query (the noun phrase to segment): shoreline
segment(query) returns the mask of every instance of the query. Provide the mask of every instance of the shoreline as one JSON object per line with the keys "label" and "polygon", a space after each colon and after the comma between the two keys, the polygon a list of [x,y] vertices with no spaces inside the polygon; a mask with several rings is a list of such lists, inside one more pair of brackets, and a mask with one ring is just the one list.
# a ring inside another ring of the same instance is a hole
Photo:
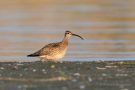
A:
{"label": "shoreline", "polygon": [[116,62],[112,61],[108,61],[102,62],[104,61],[98,62],[42,62],[38,61],[36,62],[18,62],[1,62],[0,65],[0,80],[1,86],[0,84],[0,89],[9,90],[21,90],[26,89],[36,90],[34,89],[47,90],[83,90],[81,89],[87,90],[92,89],[97,90],[101,89],[106,90],[115,90],[113,89],[118,90],[122,87],[124,89],[132,90],[135,89],[134,82],[135,84],[134,74],[135,76],[135,61],[130,62],[128,61],[124,62],[118,61]]}

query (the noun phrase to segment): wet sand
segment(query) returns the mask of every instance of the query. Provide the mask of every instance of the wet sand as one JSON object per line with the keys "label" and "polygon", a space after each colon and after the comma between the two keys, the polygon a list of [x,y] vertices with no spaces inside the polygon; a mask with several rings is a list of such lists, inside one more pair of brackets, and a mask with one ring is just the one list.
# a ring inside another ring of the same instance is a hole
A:
{"label": "wet sand", "polygon": [[135,82],[135,62],[131,61],[125,62],[127,61],[121,62],[123,61],[111,62],[105,62],[101,61],[95,62],[42,62],[39,61],[35,62],[20,62],[22,63],[14,62],[1,62],[0,65],[0,90],[134,90],[135,88],[134,84]]}

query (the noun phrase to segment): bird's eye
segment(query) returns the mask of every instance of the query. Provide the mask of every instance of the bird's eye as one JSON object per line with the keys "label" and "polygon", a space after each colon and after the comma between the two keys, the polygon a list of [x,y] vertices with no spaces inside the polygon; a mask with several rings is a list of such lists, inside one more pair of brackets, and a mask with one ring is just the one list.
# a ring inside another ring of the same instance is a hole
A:
{"label": "bird's eye", "polygon": [[67,32],[65,33],[71,35],[71,33],[69,32]]}

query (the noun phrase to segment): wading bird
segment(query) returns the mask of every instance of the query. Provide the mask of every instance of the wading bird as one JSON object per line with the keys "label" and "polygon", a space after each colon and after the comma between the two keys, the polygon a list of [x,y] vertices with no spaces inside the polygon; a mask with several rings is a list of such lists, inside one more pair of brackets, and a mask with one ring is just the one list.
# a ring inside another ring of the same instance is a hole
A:
{"label": "wading bird", "polygon": [[66,31],[65,34],[64,39],[60,42],[55,43],[51,43],[45,46],[38,51],[32,54],[26,56],[31,57],[38,57],[43,61],[59,61],[59,59],[63,58],[67,50],[68,46],[68,41],[71,36],[76,36],[82,39],[84,39],[82,37],[78,35],[73,33],[70,31]]}

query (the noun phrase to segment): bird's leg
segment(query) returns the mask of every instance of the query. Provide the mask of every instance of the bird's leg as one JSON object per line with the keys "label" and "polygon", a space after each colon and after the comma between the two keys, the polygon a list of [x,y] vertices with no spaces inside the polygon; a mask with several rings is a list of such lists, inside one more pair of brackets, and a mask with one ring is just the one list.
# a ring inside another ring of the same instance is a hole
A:
{"label": "bird's leg", "polygon": [[42,62],[45,62],[44,58],[40,58],[41,63]]}

